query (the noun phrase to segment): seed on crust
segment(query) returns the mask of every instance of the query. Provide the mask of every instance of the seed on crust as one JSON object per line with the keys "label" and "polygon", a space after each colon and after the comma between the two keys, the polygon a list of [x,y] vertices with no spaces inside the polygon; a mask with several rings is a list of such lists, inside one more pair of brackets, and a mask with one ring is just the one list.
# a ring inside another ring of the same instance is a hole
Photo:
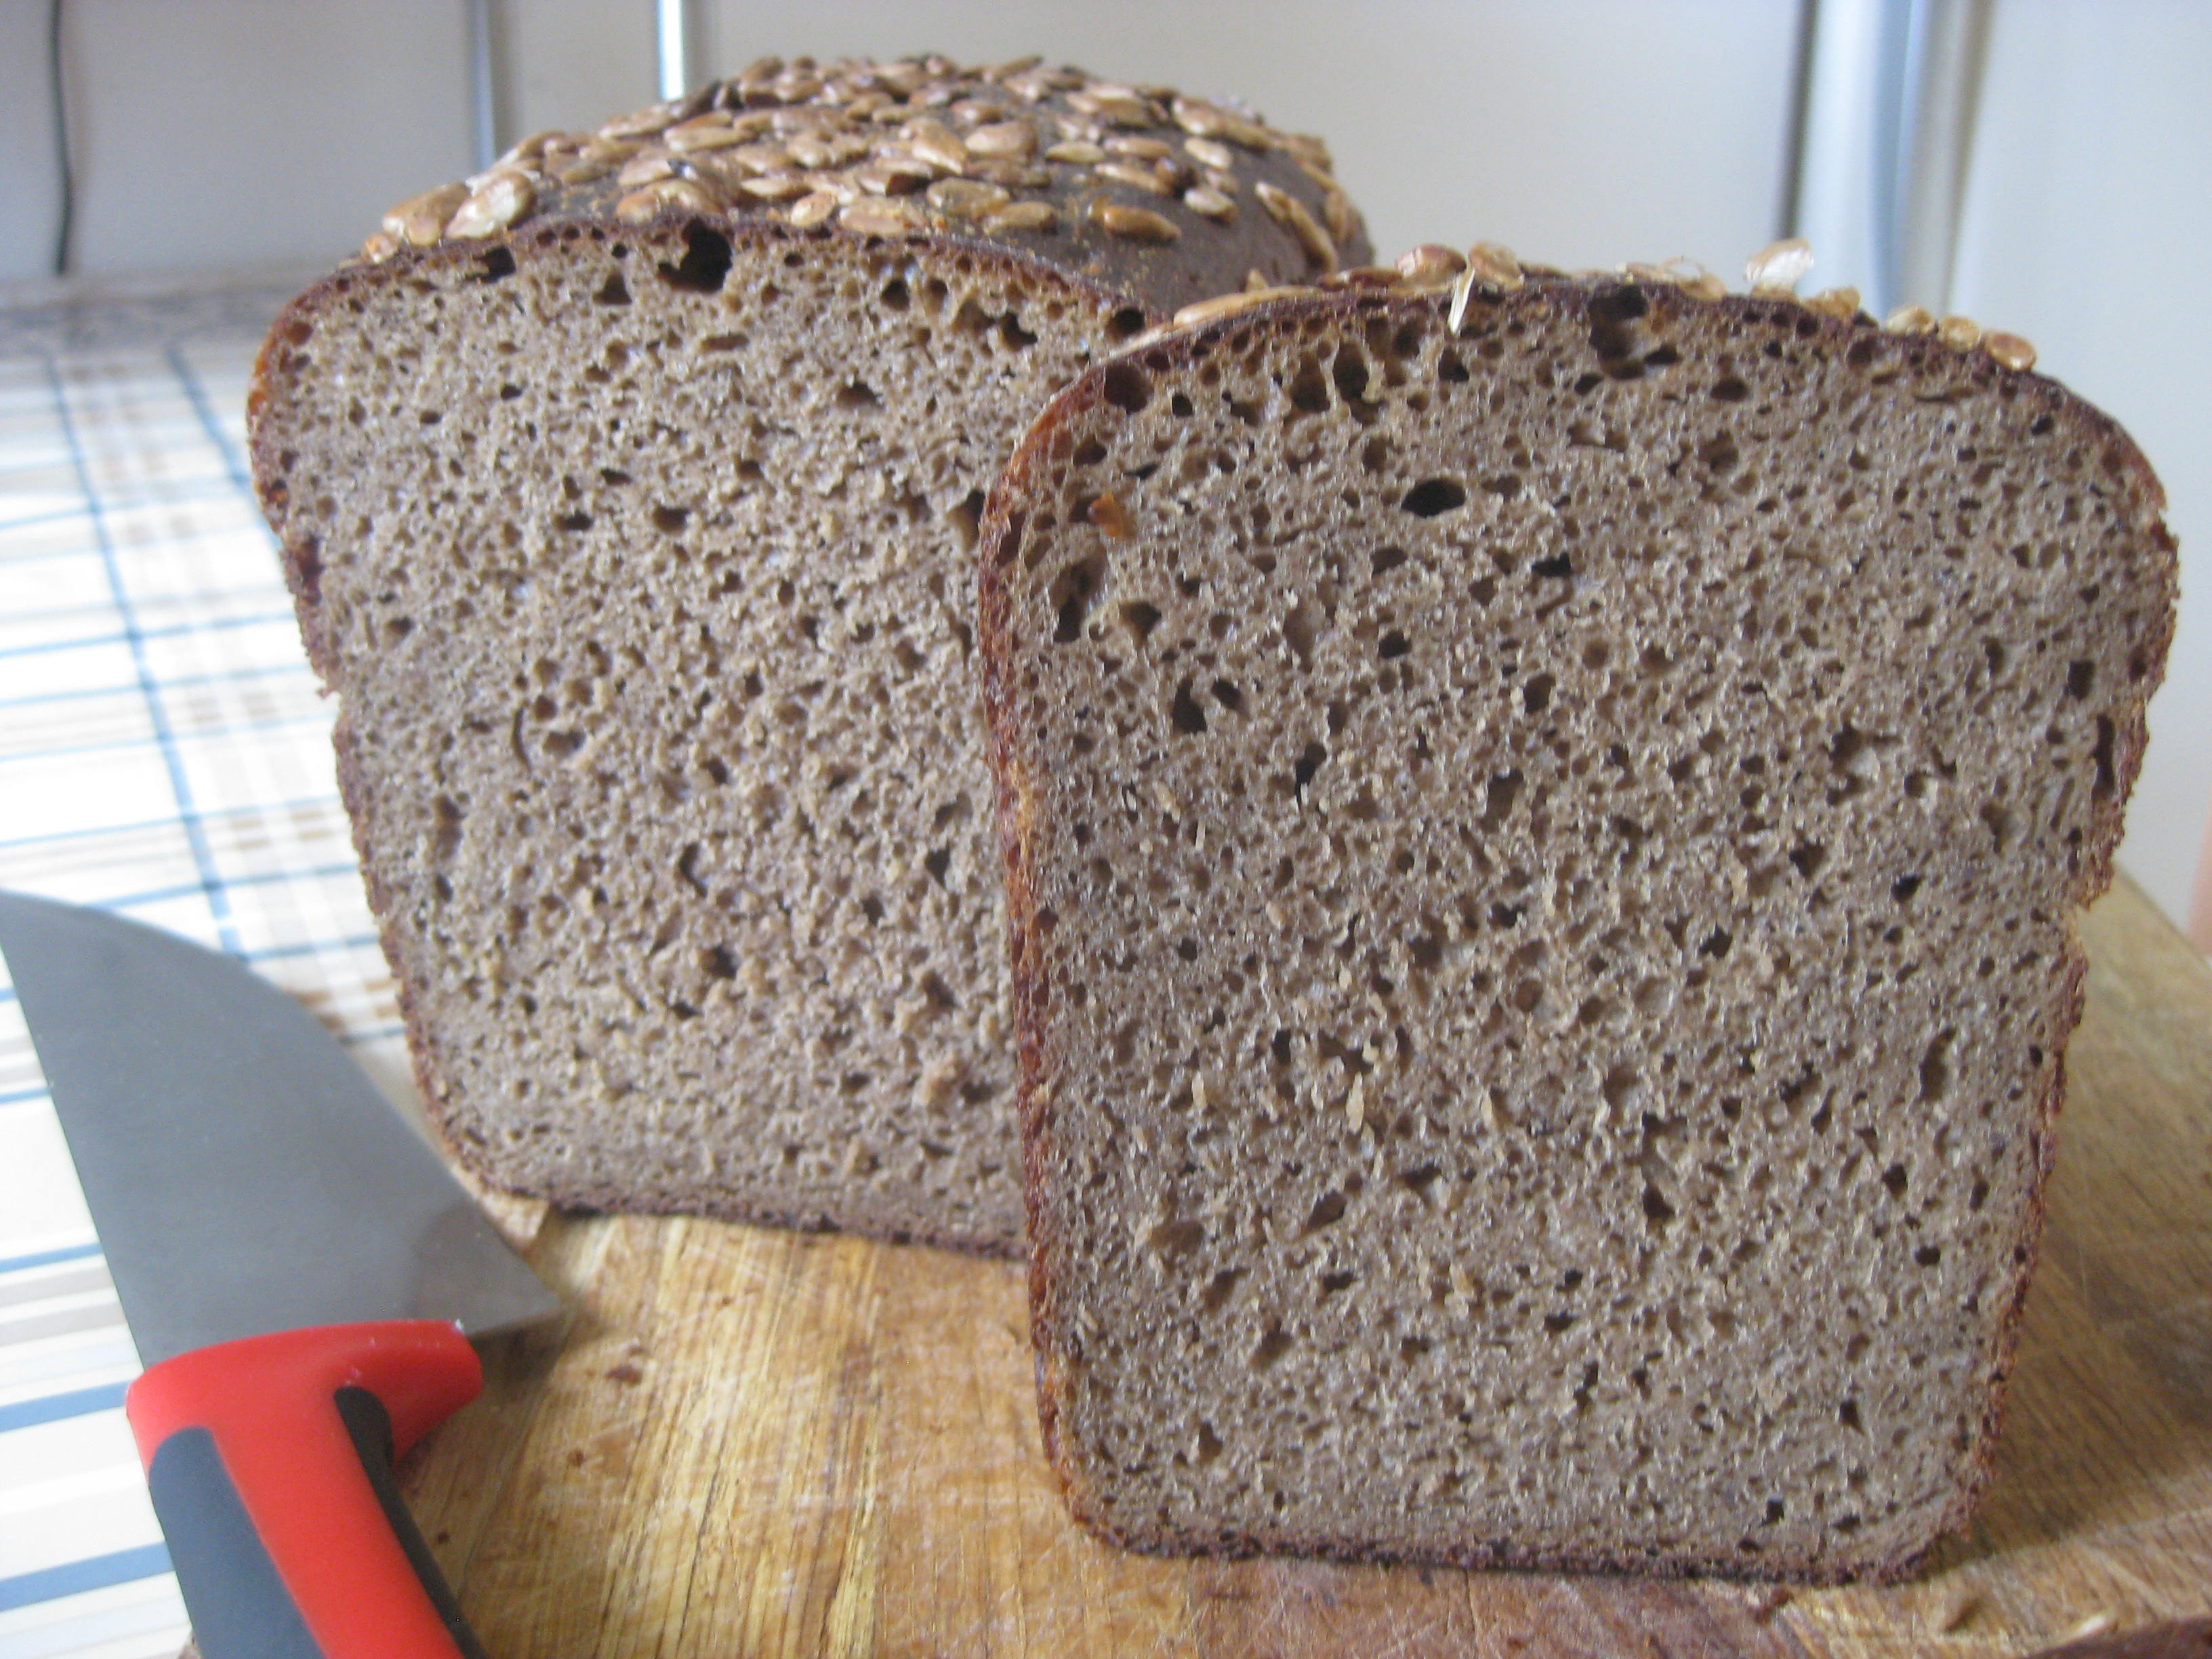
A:
{"label": "seed on crust", "polygon": [[940,180],[930,186],[926,195],[930,205],[951,216],[961,218],[979,218],[1010,203],[1010,193],[1001,186],[956,178]]}
{"label": "seed on crust", "polygon": [[1324,173],[1333,173],[1333,161],[1326,143],[1314,135],[1269,131],[1266,136],[1269,146],[1289,156],[1310,170],[1316,169]]}
{"label": "seed on crust", "polygon": [[2008,368],[2024,372],[2033,368],[2037,359],[2037,354],[2033,344],[2022,337],[2002,331],[1992,331],[1982,336],[1982,348],[1995,360]]}
{"label": "seed on crust", "polygon": [[1244,293],[1255,293],[1267,291],[1273,286],[1269,278],[1256,268],[1249,268],[1241,289]]}
{"label": "seed on crust", "polygon": [[1418,289],[1440,288],[1448,284],[1465,268],[1465,258],[1458,251],[1440,245],[1421,244],[1401,254],[1395,262],[1395,268],[1406,285]]}
{"label": "seed on crust", "polygon": [[1099,199],[1093,202],[1089,213],[1093,221],[1111,234],[1132,240],[1158,244],[1176,240],[1181,234],[1179,228],[1159,213],[1143,208]]}
{"label": "seed on crust", "polygon": [[1861,300],[1860,293],[1855,287],[1843,286],[1822,291],[1802,301],[1808,309],[1844,321],[1849,321],[1857,314]]}
{"label": "seed on crust", "polygon": [[670,127],[660,135],[661,142],[672,149],[680,153],[732,147],[745,142],[747,135],[734,128],[726,112],[701,116]]}
{"label": "seed on crust", "polygon": [[1118,134],[1107,137],[1103,146],[1112,155],[1155,161],[1171,160],[1176,155],[1173,145],[1161,140],[1146,137]]}
{"label": "seed on crust", "polygon": [[813,191],[791,204],[784,215],[789,223],[799,228],[811,228],[824,223],[837,210],[839,204],[836,196],[825,191]]}
{"label": "seed on crust", "polygon": [[372,264],[380,264],[395,256],[402,246],[402,241],[386,232],[380,230],[365,240],[361,248],[361,257]]}
{"label": "seed on crust", "polygon": [[1174,314],[1171,325],[1180,328],[1194,326],[1234,314],[1272,301],[1309,294],[1311,289],[1295,286],[1274,286],[1220,295],[1183,307]]}
{"label": "seed on crust", "polygon": [[1054,143],[1045,151],[1046,160],[1068,164],[1091,166],[1103,161],[1107,154],[1101,145],[1085,141],[1075,140]]}
{"label": "seed on crust", "polygon": [[1916,305],[1899,307],[1889,314],[1883,325],[1887,331],[1903,335],[1923,335],[1934,332],[1937,325],[1936,319],[1924,308]]}
{"label": "seed on crust", "polygon": [[793,147],[771,143],[754,143],[724,150],[714,158],[715,165],[724,169],[758,174],[787,170],[796,163],[804,165]]}
{"label": "seed on crust", "polygon": [[1156,169],[1133,162],[1108,161],[1097,165],[1093,171],[1100,177],[1157,195],[1172,194],[1173,187]]}
{"label": "seed on crust", "polygon": [[615,208],[617,217],[626,222],[645,222],[672,209],[703,212],[714,210],[720,204],[698,180],[670,177],[650,183],[619,198]]}
{"label": "seed on crust", "polygon": [[1226,224],[1234,222],[1237,211],[1236,202],[1210,185],[1198,185],[1186,191],[1182,198],[1186,205],[1196,212]]}
{"label": "seed on crust", "polygon": [[1983,331],[1978,324],[1970,318],[1957,314],[1949,314],[1942,319],[1936,328],[1937,335],[1945,343],[1961,349],[1971,349],[1982,343]]}
{"label": "seed on crust", "polygon": [[1465,276],[1469,282],[1492,293],[1508,294],[1516,292],[1524,286],[1526,278],[1522,264],[1511,250],[1495,243],[1480,243],[1468,249]]}
{"label": "seed on crust", "polygon": [[1787,238],[1768,245],[1747,261],[1746,276],[1753,295],[1764,297],[1787,297],[1793,295],[1796,285],[1815,264],[1810,245],[1802,238]]}
{"label": "seed on crust", "polygon": [[837,219],[840,227],[860,234],[898,235],[922,227],[922,216],[911,203],[902,200],[869,199],[841,208]]}
{"label": "seed on crust", "polygon": [[583,159],[579,159],[556,169],[552,175],[557,183],[572,187],[594,182],[608,175],[613,169],[610,163]]}
{"label": "seed on crust", "polygon": [[809,176],[796,173],[782,173],[742,179],[737,188],[750,198],[771,202],[792,201],[812,192],[815,187]]}
{"label": "seed on crust", "polygon": [[1271,216],[1295,234],[1310,258],[1328,270],[1334,270],[1338,264],[1334,243],[1303,202],[1275,185],[1263,180],[1255,185],[1255,193]]}
{"label": "seed on crust", "polygon": [[641,151],[625,163],[617,175],[618,185],[635,187],[676,175],[678,169],[677,160],[672,153],[663,149],[656,148]]}
{"label": "seed on crust", "polygon": [[470,193],[465,187],[455,183],[424,191],[399,203],[382,216],[381,229],[398,244],[419,247],[433,246],[441,237],[447,224]]}
{"label": "seed on crust", "polygon": [[905,194],[923,187],[935,178],[935,170],[924,161],[902,158],[885,158],[854,168],[851,176],[869,193],[880,196]]}
{"label": "seed on crust", "polygon": [[486,237],[510,228],[529,213],[536,200],[535,186],[528,177],[521,173],[498,171],[463,202],[446,227],[446,234],[456,240]]}
{"label": "seed on crust", "polygon": [[1194,99],[1176,97],[1171,106],[1175,122],[1189,136],[1203,138],[1225,139],[1253,150],[1268,149],[1268,135],[1259,126],[1212,104]]}
{"label": "seed on crust", "polygon": [[1027,121],[1010,120],[977,127],[968,134],[965,145],[971,156],[1024,159],[1035,152],[1038,142],[1036,129]]}
{"label": "seed on crust", "polygon": [[1186,138],[1184,147],[1187,153],[1206,167],[1218,171],[1233,171],[1236,165],[1235,154],[1227,145],[1215,139],[1194,136]]}
{"label": "seed on crust", "polygon": [[969,150],[964,142],[941,122],[932,118],[910,122],[902,131],[909,150],[922,161],[956,174],[969,166]]}
{"label": "seed on crust", "polygon": [[1050,204],[1033,201],[1013,203],[989,215],[983,222],[985,228],[995,233],[1017,231],[1048,232],[1057,228],[1058,212]]}
{"label": "seed on crust", "polygon": [[665,131],[675,118],[675,111],[665,106],[655,106],[611,119],[595,128],[595,135],[601,139],[635,139],[657,135]]}
{"label": "seed on crust", "polygon": [[1067,94],[1069,106],[1113,126],[1146,127],[1158,125],[1158,112],[1152,103],[1128,88],[1100,85]]}
{"label": "seed on crust", "polygon": [[1335,244],[1340,246],[1353,240],[1358,230],[1358,216],[1345,192],[1332,182],[1325,186],[1322,198],[1324,226]]}

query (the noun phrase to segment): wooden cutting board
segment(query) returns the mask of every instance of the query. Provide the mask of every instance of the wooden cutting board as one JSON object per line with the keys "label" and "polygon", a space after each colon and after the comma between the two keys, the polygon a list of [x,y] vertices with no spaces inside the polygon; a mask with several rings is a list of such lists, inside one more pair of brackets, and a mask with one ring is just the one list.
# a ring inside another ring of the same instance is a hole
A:
{"label": "wooden cutting board", "polygon": [[564,1325],[493,1347],[486,1395],[441,1428],[404,1471],[413,1507],[493,1659],[835,1655],[1189,1656],[1424,1655],[2020,1655],[2066,1639],[2212,1615],[2212,972],[2124,881],[2087,920],[2093,967],[2086,1020],[2075,1041],[2045,1255],[2033,1293],[1994,1483],[1971,1534],[1946,1546],[1921,1580],[1901,1588],[1796,1592],[1726,1584],[1144,1559],[1095,1542],[1068,1522],[1038,1447],[1020,1272],[937,1251],[693,1222],[566,1217],[508,1205],[501,1217],[574,1309]]}

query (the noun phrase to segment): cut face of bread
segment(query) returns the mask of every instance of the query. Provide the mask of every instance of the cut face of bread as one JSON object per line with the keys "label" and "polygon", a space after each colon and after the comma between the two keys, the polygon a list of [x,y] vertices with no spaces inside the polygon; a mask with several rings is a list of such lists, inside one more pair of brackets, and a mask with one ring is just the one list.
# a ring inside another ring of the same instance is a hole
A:
{"label": "cut face of bread", "polygon": [[[985,487],[1037,407],[1083,367],[1193,295],[1327,264],[1251,194],[1280,179],[1310,222],[1335,216],[1312,147],[1220,111],[1017,66],[988,74],[924,61],[771,70],[575,137],[534,140],[483,180],[403,204],[361,263],[296,301],[270,339],[254,398],[255,464],[317,665],[339,696],[342,779],[427,1095],[453,1146],[498,1184],[573,1205],[701,1212],[1007,1250],[1020,1234],[1001,891],[972,665],[975,535]],[[1246,200],[1231,224],[1164,189],[1148,222],[1085,213],[1146,191],[1099,170],[1109,156],[1201,191],[1194,141]]]}
{"label": "cut face of bread", "polygon": [[1455,336],[1441,296],[1288,300],[1170,337],[1089,372],[1031,430],[994,497],[985,530],[981,638],[1012,896],[1042,1413],[1076,1513],[1133,1546],[1832,1578],[1899,1573],[1966,1515],[1984,1480],[2031,1261],[2083,968],[2073,912],[2103,888],[2172,625],[2173,559],[2155,480],[2120,431],[2052,383],[1930,337],[1902,337],[1777,300],[1698,300],[1665,284],[1554,281],[1472,301]]}

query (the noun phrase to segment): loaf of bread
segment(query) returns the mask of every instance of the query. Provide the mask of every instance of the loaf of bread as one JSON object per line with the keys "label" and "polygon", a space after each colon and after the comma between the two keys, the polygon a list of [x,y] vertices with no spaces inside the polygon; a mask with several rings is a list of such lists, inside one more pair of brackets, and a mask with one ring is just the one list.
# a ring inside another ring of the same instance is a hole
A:
{"label": "loaf of bread", "polygon": [[980,634],[1013,926],[1036,1340],[1045,1436],[1078,1516],[1137,1547],[1840,1580],[1899,1575],[1966,1515],[1984,1481],[2030,1268],[2084,966],[2074,912],[2104,888],[2172,623],[2175,562],[2152,472],[2112,421],[2027,368],[2025,343],[1910,313],[1878,327],[1846,296],[1799,303],[1778,278],[1747,297],[1652,270],[1567,279],[1484,248],[1468,263],[1422,250],[1400,287],[1228,301],[1089,372],[1041,416],[995,489],[984,526]]}
{"label": "loaf of bread", "polygon": [[972,668],[975,530],[987,485],[1036,409],[1086,363],[1187,301],[1258,281],[1304,280],[1365,257],[1364,238],[1319,145],[1225,106],[1024,63],[971,70],[936,58],[883,63],[772,63],[586,133],[537,136],[481,176],[402,203],[356,261],[296,299],[273,329],[251,398],[252,459],[315,664],[338,699],[342,781],[425,1091],[448,1141],[491,1182],[574,1206],[689,1211],[1008,1250],[1020,1231],[1000,878]]}

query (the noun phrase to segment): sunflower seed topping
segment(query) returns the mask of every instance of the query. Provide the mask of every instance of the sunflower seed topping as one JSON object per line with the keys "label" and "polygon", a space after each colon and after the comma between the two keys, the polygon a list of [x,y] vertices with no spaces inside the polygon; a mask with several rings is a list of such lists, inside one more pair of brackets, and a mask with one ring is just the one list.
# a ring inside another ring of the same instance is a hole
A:
{"label": "sunflower seed topping", "polygon": [[1903,335],[1923,335],[1935,332],[1937,324],[1932,314],[1918,305],[1899,307],[1889,314],[1883,325],[1887,331]]}
{"label": "sunflower seed topping", "polygon": [[445,235],[458,240],[484,237],[507,228],[528,214],[535,200],[535,186],[526,175],[513,172],[496,172],[462,203],[445,228]]}
{"label": "sunflower seed topping", "polygon": [[980,218],[1010,203],[1010,193],[1002,186],[957,178],[940,180],[930,185],[926,196],[931,206],[951,216],[957,218]]}
{"label": "sunflower seed topping", "polygon": [[1769,298],[1790,296],[1814,262],[1811,246],[1803,239],[1793,238],[1776,241],[1757,252],[1746,264],[1746,276],[1754,295]]}
{"label": "sunflower seed topping", "polygon": [[1051,145],[1044,153],[1048,161],[1075,165],[1095,165],[1105,160],[1106,153],[1101,145],[1085,141],[1066,141]]}
{"label": "sunflower seed topping", "polygon": [[1857,314],[1862,296],[1856,288],[1845,286],[1821,291],[1802,302],[1808,309],[1839,320],[1849,321]]}
{"label": "sunflower seed topping", "polygon": [[785,216],[788,222],[799,228],[811,228],[826,222],[839,207],[836,197],[826,191],[815,191],[801,198],[791,204]]}
{"label": "sunflower seed topping", "polygon": [[398,244],[422,248],[435,245],[446,225],[470,193],[460,185],[447,185],[411,197],[385,213],[382,222],[383,232]]}
{"label": "sunflower seed topping", "polygon": [[1209,185],[1198,185],[1186,191],[1182,198],[1186,205],[1196,212],[1224,223],[1233,223],[1237,213],[1237,204],[1227,196]]}
{"label": "sunflower seed topping", "polygon": [[1439,245],[1425,244],[1416,246],[1400,255],[1395,266],[1405,285],[1416,289],[1433,289],[1446,286],[1465,268],[1466,260],[1456,250]]}
{"label": "sunflower seed topping", "polygon": [[1164,216],[1150,210],[1101,199],[1092,203],[1091,218],[1110,234],[1134,240],[1157,244],[1174,241],[1182,235],[1179,228]]}
{"label": "sunflower seed topping", "polygon": [[1942,319],[1936,328],[1937,335],[1945,343],[1961,349],[1972,349],[1981,343],[1984,333],[1978,324],[1970,318],[1952,313]]}
{"label": "sunflower seed topping", "polygon": [[2005,368],[2023,372],[2032,369],[2038,358],[2033,346],[2024,337],[2004,331],[1992,331],[1982,336],[1981,347],[1995,360]]}
{"label": "sunflower seed topping", "polygon": [[1235,153],[1225,144],[1215,139],[1200,137],[1188,137],[1183,143],[1187,153],[1206,167],[1219,171],[1232,171],[1236,165]]}
{"label": "sunflower seed topping", "polygon": [[1097,165],[1094,171],[1097,176],[1157,195],[1173,194],[1173,186],[1155,169],[1128,161],[1106,161]]}
{"label": "sunflower seed topping", "polygon": [[1000,233],[1013,231],[1048,232],[1056,228],[1059,214],[1051,204],[1031,201],[1014,203],[989,215],[984,221],[985,228]]}
{"label": "sunflower seed topping", "polygon": [[969,152],[975,156],[1025,159],[1035,151],[1038,141],[1036,129],[1026,121],[1011,120],[978,127],[967,135],[966,144]]}
{"label": "sunflower seed topping", "polygon": [[1271,216],[1295,234],[1310,258],[1328,270],[1334,270],[1338,264],[1335,245],[1304,203],[1279,187],[1264,180],[1255,185],[1255,193]]}

